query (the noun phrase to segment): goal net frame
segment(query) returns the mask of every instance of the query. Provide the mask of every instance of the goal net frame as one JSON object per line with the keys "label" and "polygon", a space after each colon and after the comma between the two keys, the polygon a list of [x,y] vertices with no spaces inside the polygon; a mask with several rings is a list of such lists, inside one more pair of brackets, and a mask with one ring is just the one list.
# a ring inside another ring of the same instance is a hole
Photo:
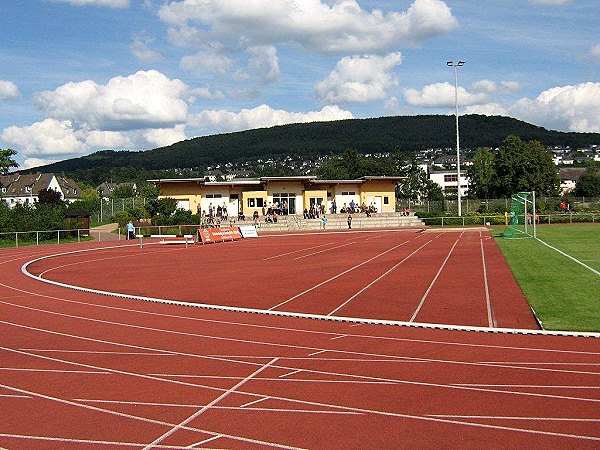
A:
{"label": "goal net frame", "polygon": [[537,220],[538,216],[536,212],[536,200],[535,191],[523,191],[512,195],[511,209],[507,216],[507,227],[502,236],[509,239],[537,238]]}

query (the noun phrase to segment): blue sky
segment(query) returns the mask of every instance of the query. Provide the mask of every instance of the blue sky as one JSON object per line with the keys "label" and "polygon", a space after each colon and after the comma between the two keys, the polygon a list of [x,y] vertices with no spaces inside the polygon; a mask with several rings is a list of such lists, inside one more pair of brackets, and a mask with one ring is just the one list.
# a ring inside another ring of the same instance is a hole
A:
{"label": "blue sky", "polygon": [[511,116],[554,130],[600,132],[600,1],[584,0],[126,0],[23,0],[0,3],[0,26],[5,30],[0,48],[0,147],[18,150],[17,162],[24,168],[85,155],[101,149],[145,150],[198,136],[297,122],[421,114],[449,114],[454,112],[454,75],[446,60],[467,61],[458,71],[460,112]]}

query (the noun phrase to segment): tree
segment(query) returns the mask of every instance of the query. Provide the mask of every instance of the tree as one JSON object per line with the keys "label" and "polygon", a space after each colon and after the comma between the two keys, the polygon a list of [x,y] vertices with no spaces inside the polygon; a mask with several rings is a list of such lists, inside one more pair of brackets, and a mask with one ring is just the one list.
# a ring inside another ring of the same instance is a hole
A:
{"label": "tree", "polygon": [[41,189],[38,194],[38,203],[42,204],[58,206],[59,205],[63,205],[63,202],[61,193],[55,190],[51,189]]}
{"label": "tree", "polygon": [[128,183],[124,183],[117,186],[116,186],[112,193],[112,198],[131,198],[135,196],[135,190],[133,184]]}
{"label": "tree", "polygon": [[414,200],[421,200],[425,199],[430,200],[440,200],[444,198],[444,195],[441,187],[433,181],[429,179],[428,175],[417,163],[416,159],[413,157],[408,167],[403,167],[401,175],[402,175],[407,177],[405,181],[397,187],[397,196],[400,198],[404,198]]}
{"label": "tree", "polygon": [[560,179],[550,154],[539,141],[526,142],[515,136],[507,136],[494,159],[494,168],[496,179],[494,186],[494,196],[499,197],[510,197],[513,193],[521,191],[535,191],[542,195],[552,196],[557,194],[560,183]]}
{"label": "tree", "polygon": [[586,197],[600,197],[600,173],[591,171],[587,171],[583,174],[582,174],[577,182],[574,194],[575,196]]}
{"label": "tree", "polygon": [[0,175],[4,175],[8,173],[11,168],[15,168],[19,166],[18,164],[12,157],[18,153],[14,150],[9,148],[7,149],[0,149]]}
{"label": "tree", "polygon": [[486,147],[477,150],[473,158],[473,165],[467,168],[467,176],[470,180],[468,193],[470,197],[479,198],[489,198],[493,195],[494,189],[494,184],[496,177],[494,166],[495,159],[493,151],[490,148]]}

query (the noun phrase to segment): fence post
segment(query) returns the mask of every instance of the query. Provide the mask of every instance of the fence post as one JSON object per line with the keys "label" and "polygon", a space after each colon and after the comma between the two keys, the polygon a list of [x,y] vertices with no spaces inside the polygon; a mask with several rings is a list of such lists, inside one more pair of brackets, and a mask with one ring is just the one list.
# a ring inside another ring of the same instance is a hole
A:
{"label": "fence post", "polygon": [[60,244],[60,230],[57,230],[57,244]]}
{"label": "fence post", "polygon": [[15,232],[15,244],[18,249],[19,244],[18,246],[18,232]]}

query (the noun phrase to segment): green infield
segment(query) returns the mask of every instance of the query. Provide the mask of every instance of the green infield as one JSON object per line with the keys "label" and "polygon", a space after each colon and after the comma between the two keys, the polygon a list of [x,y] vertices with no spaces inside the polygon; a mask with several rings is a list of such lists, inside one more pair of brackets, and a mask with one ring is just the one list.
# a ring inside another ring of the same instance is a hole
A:
{"label": "green infield", "polygon": [[534,239],[505,239],[499,236],[496,239],[516,279],[539,319],[544,329],[553,330],[585,331],[600,332],[600,224],[574,224],[572,225],[540,225],[537,230],[537,238],[556,249],[551,248]]}

